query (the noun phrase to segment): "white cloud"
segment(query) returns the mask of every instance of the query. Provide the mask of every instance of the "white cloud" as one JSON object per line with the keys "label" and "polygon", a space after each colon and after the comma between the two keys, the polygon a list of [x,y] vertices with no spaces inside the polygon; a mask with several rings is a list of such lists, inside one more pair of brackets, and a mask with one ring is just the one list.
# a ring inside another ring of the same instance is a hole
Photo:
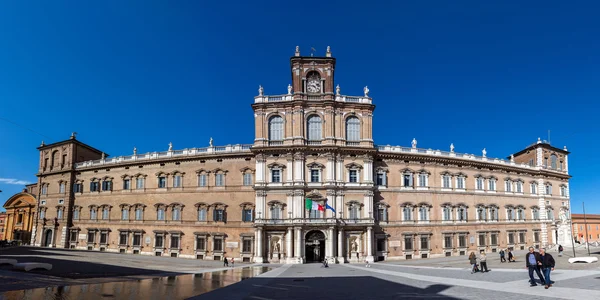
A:
{"label": "white cloud", "polygon": [[27,185],[31,183],[29,182],[24,180],[20,180],[11,178],[0,178],[0,183],[10,184],[17,185]]}

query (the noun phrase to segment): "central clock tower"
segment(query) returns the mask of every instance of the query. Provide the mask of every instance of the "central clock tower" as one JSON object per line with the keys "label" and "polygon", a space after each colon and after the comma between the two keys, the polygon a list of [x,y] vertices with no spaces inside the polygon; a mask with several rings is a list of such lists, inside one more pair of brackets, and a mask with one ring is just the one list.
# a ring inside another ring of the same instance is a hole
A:
{"label": "central clock tower", "polygon": [[330,47],[328,47],[325,57],[304,56],[300,56],[299,47],[296,47],[295,55],[290,60],[292,74],[292,78],[294,94],[300,94],[318,96],[334,94],[334,72],[336,60],[331,55]]}

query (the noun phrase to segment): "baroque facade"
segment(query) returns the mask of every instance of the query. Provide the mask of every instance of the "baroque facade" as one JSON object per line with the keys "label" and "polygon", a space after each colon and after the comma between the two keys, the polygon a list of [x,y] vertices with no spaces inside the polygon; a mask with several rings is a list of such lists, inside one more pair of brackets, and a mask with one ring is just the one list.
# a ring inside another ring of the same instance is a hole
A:
{"label": "baroque facade", "polygon": [[362,96],[344,96],[334,83],[335,61],[329,48],[323,57],[302,56],[297,48],[290,60],[292,81],[284,95],[268,96],[261,85],[252,105],[255,118],[255,139],[252,145],[213,146],[188,149],[157,152],[112,157],[78,140],[74,133],[69,140],[40,146],[38,207],[31,242],[38,246],[57,247],[215,260],[230,256],[240,261],[300,263],[326,260],[340,263],[462,255],[477,250],[493,252],[503,248],[521,249],[530,245],[545,246],[557,242],[556,215],[569,209],[568,152],[540,140],[505,159],[487,158],[484,148],[482,156],[444,151],[418,148],[416,139],[410,146],[375,146],[372,136],[373,112],[375,107],[366,86]]}

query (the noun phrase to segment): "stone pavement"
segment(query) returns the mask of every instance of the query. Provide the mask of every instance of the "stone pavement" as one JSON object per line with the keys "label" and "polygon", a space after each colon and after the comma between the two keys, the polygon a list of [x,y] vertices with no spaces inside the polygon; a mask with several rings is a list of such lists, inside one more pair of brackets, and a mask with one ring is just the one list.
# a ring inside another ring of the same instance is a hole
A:
{"label": "stone pavement", "polygon": [[318,264],[294,265],[286,265],[233,285],[201,295],[192,299],[254,299],[265,300],[288,299],[479,299],[484,298],[488,300],[501,299],[600,299],[600,290],[592,285],[595,279],[600,284],[600,270],[556,270],[551,277],[555,284],[548,291],[541,285],[534,287],[529,287],[527,269],[500,269],[486,273],[471,274],[469,268],[447,268],[400,265],[396,264],[376,263],[369,268],[357,264],[332,265],[328,268],[323,268]]}

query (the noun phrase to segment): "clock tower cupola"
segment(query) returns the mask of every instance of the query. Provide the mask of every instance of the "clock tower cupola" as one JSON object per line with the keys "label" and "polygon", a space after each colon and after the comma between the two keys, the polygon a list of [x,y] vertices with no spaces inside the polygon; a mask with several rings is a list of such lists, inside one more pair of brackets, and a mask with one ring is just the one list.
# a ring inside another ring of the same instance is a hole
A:
{"label": "clock tower cupola", "polygon": [[299,94],[311,96],[317,96],[334,95],[334,73],[336,60],[332,57],[329,45],[324,56],[314,56],[315,49],[311,48],[311,52],[310,56],[301,56],[299,47],[297,46],[294,56],[290,60],[292,79],[294,94]]}

